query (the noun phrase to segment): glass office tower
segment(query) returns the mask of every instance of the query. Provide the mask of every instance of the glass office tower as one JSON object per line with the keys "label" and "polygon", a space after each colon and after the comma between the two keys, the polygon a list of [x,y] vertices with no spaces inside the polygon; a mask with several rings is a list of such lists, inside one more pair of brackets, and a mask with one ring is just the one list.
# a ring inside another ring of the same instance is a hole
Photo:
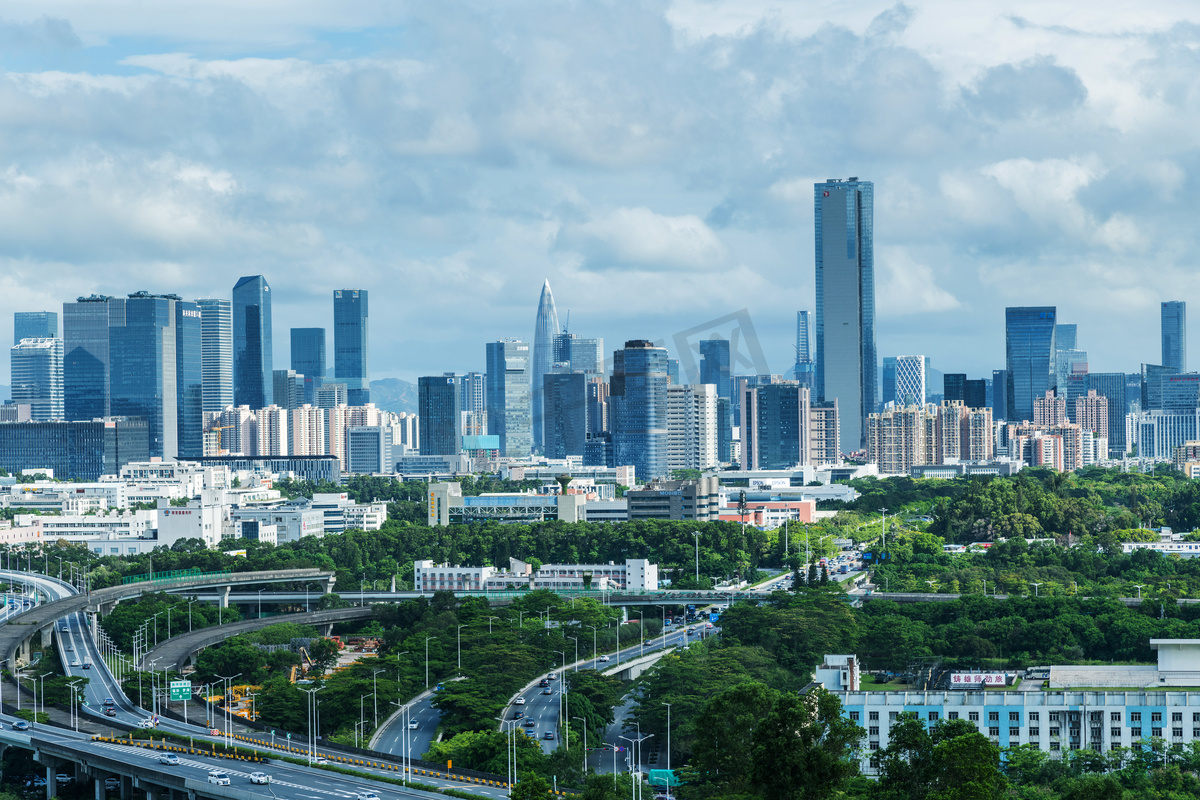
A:
{"label": "glass office tower", "polygon": [[878,400],[876,383],[877,357],[875,335],[875,299],[873,249],[873,183],[852,177],[846,180],[831,179],[814,185],[816,293],[816,392],[818,402],[838,400],[840,420],[841,452],[847,453],[865,448],[865,416],[875,410]]}
{"label": "glass office tower", "polygon": [[699,383],[715,385],[718,398],[732,399],[730,363],[730,342],[715,335],[711,338],[699,341],[699,350],[701,357]]}
{"label": "glass office tower", "polygon": [[68,420],[89,420],[110,416],[110,350],[109,337],[110,321],[119,326],[124,325],[124,301],[107,296],[91,295],[63,305],[64,363],[63,371],[65,415]]}
{"label": "glass office tower", "polygon": [[235,285],[232,296],[234,352],[234,405],[247,405],[252,409],[260,409],[272,404],[273,362],[272,320],[270,287],[262,275],[241,277]]}
{"label": "glass office tower", "polygon": [[56,312],[43,311],[39,312],[14,312],[14,345],[19,344],[23,339],[40,338],[59,338],[58,325],[58,316]]}
{"label": "glass office tower", "polygon": [[368,291],[355,289],[334,290],[334,370],[335,380],[347,384],[349,406],[362,406],[370,402],[368,332]]}
{"label": "glass office tower", "polygon": [[815,385],[815,365],[812,358],[812,350],[810,340],[809,311],[797,311],[796,342],[795,348],[796,352],[794,376],[801,386],[812,390]]}
{"label": "glass office tower", "polygon": [[175,318],[175,364],[164,364],[164,370],[174,367],[177,398],[178,457],[200,457],[204,456],[203,445],[204,380],[205,369],[204,352],[204,315],[199,303],[179,300],[174,300]]}
{"label": "glass office tower", "polygon": [[528,342],[510,339],[486,343],[485,409],[487,413],[489,434],[499,436],[499,455],[519,458],[530,456],[532,444],[531,413],[530,352]]}
{"label": "glass office tower", "polygon": [[31,421],[38,422],[64,419],[63,366],[63,341],[57,338],[25,338],[11,348],[11,389],[13,403],[31,405]]}
{"label": "glass office tower", "polygon": [[203,412],[219,412],[233,404],[233,344],[232,301],[215,298],[203,298],[196,301],[201,314],[201,356]]}
{"label": "glass office tower", "polygon": [[460,455],[462,445],[460,392],[458,382],[454,374],[450,373],[440,376],[418,377],[418,410],[420,450],[421,455]]}
{"label": "glass office tower", "polygon": [[176,378],[177,349],[176,314],[173,297],[152,295],[141,291],[123,300],[124,316],[122,324],[110,327],[111,385],[111,411],[114,416],[142,417],[147,419],[150,457],[175,457],[179,451],[179,396]]}
{"label": "glass office tower", "polygon": [[614,464],[634,465],[637,478],[642,481],[666,477],[668,472],[668,436],[667,413],[668,356],[665,348],[657,347],[645,340],[629,340],[623,349],[615,351],[609,398],[614,459]]}
{"label": "glass office tower", "polygon": [[326,330],[322,328],[291,328],[290,333],[290,368],[297,373],[305,376],[305,403],[315,405],[316,390],[323,383],[326,376]]}
{"label": "glass office tower", "polygon": [[1006,322],[1007,420],[1015,422],[1033,419],[1033,400],[1056,388],[1056,307],[1007,307]]}
{"label": "glass office tower", "polygon": [[1182,301],[1167,301],[1161,303],[1161,349],[1163,366],[1173,368],[1177,374],[1186,373],[1186,303]]}

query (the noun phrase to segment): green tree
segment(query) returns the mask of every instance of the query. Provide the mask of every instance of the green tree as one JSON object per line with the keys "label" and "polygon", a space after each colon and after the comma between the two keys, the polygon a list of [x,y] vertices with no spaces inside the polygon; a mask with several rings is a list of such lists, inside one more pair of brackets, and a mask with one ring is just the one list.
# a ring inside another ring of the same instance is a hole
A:
{"label": "green tree", "polygon": [[551,784],[538,774],[527,773],[521,777],[519,781],[510,793],[511,800],[544,800],[552,791]]}
{"label": "green tree", "polygon": [[752,733],[751,772],[758,790],[766,800],[789,800],[794,797],[815,800],[832,796],[858,769],[855,752],[866,732],[841,714],[842,706],[836,697],[822,689],[816,689],[804,696],[782,694],[777,696],[774,706]]}

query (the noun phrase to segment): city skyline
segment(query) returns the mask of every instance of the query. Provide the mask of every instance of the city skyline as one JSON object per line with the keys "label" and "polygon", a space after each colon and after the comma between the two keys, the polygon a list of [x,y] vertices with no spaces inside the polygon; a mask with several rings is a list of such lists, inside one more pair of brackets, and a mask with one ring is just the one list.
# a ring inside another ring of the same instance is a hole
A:
{"label": "city skyline", "polygon": [[[377,315],[400,321],[372,331],[370,372],[376,379],[482,369],[479,342],[529,336],[529,307],[546,278],[574,331],[616,344],[636,337],[658,342],[744,308],[753,317],[768,370],[784,374],[792,366],[795,312],[814,309],[811,185],[828,175],[861,175],[875,183],[878,355],[925,353],[939,369],[982,378],[1003,363],[1004,307],[1051,304],[1079,326],[1094,371],[1116,372],[1157,360],[1159,303],[1194,299],[1200,284],[1190,261],[1199,234],[1188,224],[1200,190],[1189,154],[1200,103],[1192,92],[1167,90],[1193,73],[1172,55],[1187,51],[1190,9],[1150,1],[1141,9],[1063,9],[1053,4],[868,3],[831,7],[680,0],[582,9],[535,2],[499,16],[475,7],[363,7],[348,16],[321,5],[292,16],[200,4],[181,15],[101,1],[84,6],[17,1],[6,10],[0,84],[15,99],[0,124],[10,178],[0,185],[6,283],[0,312],[55,310],[70,297],[145,291],[220,298],[240,275],[262,274],[275,290],[275,364],[287,364],[288,328],[321,325],[332,330],[327,293],[350,285],[373,292]],[[631,36],[638,43],[636,59],[614,58]]]}

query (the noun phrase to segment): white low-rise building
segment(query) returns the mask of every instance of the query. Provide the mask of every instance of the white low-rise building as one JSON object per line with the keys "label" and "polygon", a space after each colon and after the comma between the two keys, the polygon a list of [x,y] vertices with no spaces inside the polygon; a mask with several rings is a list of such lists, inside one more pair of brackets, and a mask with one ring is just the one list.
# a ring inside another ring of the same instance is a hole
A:
{"label": "white low-rise building", "polygon": [[605,564],[544,564],[534,573],[532,564],[510,557],[510,568],[506,571],[490,566],[467,567],[438,564],[428,560],[414,562],[414,587],[416,591],[494,591],[547,589],[553,591],[575,591],[590,590],[638,593],[658,590],[658,567],[645,559],[626,559],[623,564],[612,562]]}

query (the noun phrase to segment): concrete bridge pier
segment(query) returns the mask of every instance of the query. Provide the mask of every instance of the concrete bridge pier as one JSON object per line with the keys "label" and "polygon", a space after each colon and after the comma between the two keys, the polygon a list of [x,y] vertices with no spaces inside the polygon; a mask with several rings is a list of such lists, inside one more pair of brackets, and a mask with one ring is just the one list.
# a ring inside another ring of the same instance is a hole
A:
{"label": "concrete bridge pier", "polygon": [[41,645],[43,648],[51,646],[53,642],[53,636],[55,629],[55,623],[51,623],[41,628],[39,632],[41,635]]}
{"label": "concrete bridge pier", "polygon": [[336,576],[330,575],[329,577],[321,582],[322,588],[324,594],[329,594],[333,592],[334,587],[336,580]]}
{"label": "concrete bridge pier", "polygon": [[228,608],[231,589],[230,584],[222,587],[218,587],[219,597],[218,603],[221,608]]}
{"label": "concrete bridge pier", "polygon": [[327,623],[322,626],[322,634],[324,637],[328,637],[332,635],[333,623]]}
{"label": "concrete bridge pier", "polygon": [[121,800],[129,800],[132,792],[132,778],[127,776],[119,776],[120,796]]}

